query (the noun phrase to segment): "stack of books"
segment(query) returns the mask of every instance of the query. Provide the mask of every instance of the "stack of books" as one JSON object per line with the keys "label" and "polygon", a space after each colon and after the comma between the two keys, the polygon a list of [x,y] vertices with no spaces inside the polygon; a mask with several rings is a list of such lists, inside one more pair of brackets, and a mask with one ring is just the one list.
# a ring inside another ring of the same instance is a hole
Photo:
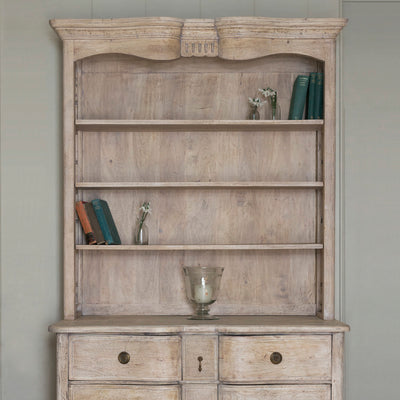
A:
{"label": "stack of books", "polygon": [[322,72],[313,72],[308,75],[298,75],[294,83],[289,112],[289,120],[312,119],[323,119],[324,98],[323,94],[324,86],[324,77]]}
{"label": "stack of books", "polygon": [[111,245],[120,245],[121,241],[108,204],[105,200],[95,199],[90,202],[78,201],[75,204],[75,208],[85,235],[86,243],[90,245],[100,245],[104,244]]}

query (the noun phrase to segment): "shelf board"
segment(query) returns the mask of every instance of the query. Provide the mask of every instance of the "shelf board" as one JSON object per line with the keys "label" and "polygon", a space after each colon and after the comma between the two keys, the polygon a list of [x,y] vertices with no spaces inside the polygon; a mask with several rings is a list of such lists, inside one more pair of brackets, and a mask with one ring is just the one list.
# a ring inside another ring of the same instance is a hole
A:
{"label": "shelf board", "polygon": [[307,131],[318,130],[323,127],[324,120],[259,120],[255,121],[251,120],[110,120],[96,120],[80,119],[75,122],[77,130],[93,132],[112,131],[120,132],[123,131],[135,131],[139,130],[144,131],[185,131],[189,130],[202,131],[227,130],[254,131],[256,127],[258,131],[262,130],[273,131]]}
{"label": "shelf board", "polygon": [[323,249],[323,244],[315,243],[309,244],[271,244],[237,245],[101,245],[97,246],[93,245],[76,245],[76,250],[103,251],[195,251],[199,250],[203,251],[208,250],[234,250],[232,251],[255,250],[319,250]]}
{"label": "shelf board", "polygon": [[302,182],[268,182],[252,181],[250,182],[76,182],[75,187],[79,189],[121,189],[162,188],[188,188],[192,189],[199,188],[229,188],[233,189],[238,188],[272,188],[303,189],[321,189],[324,185],[322,181]]}

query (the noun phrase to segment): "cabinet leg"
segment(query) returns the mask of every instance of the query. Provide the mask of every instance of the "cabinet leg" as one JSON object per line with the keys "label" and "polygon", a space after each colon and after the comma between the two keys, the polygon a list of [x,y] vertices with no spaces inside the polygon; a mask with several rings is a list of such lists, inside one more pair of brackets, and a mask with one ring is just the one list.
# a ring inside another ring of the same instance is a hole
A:
{"label": "cabinet leg", "polygon": [[68,334],[57,334],[57,400],[68,400]]}
{"label": "cabinet leg", "polygon": [[343,379],[344,357],[344,333],[338,333],[332,335],[332,400],[343,400]]}

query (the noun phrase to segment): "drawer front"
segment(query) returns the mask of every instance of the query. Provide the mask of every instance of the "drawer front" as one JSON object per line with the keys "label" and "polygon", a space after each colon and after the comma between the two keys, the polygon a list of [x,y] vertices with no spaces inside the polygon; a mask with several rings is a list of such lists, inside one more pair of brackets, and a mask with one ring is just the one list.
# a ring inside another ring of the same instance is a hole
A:
{"label": "drawer front", "polygon": [[218,400],[218,390],[217,385],[199,384],[186,384],[188,385],[183,385],[182,390],[182,400]]}
{"label": "drawer front", "polygon": [[70,385],[70,400],[122,400],[120,399],[129,400],[180,400],[180,388],[177,386],[150,386],[128,385],[124,386],[104,385]]}
{"label": "drawer front", "polygon": [[221,385],[219,393],[219,400],[298,400],[330,400],[331,398],[329,385],[289,385],[259,386],[225,386]]}
{"label": "drawer front", "polygon": [[218,347],[218,340],[217,336],[197,335],[188,335],[183,337],[183,379],[186,381],[215,381],[218,379],[217,372],[217,367],[218,357],[217,353]]}
{"label": "drawer front", "polygon": [[271,382],[282,382],[329,381],[331,377],[331,335],[281,335],[277,336],[220,336],[220,380],[224,382],[252,383]]}
{"label": "drawer front", "polygon": [[71,335],[70,344],[69,380],[123,380],[169,382],[175,382],[181,379],[181,339],[177,336],[136,336],[102,335]]}

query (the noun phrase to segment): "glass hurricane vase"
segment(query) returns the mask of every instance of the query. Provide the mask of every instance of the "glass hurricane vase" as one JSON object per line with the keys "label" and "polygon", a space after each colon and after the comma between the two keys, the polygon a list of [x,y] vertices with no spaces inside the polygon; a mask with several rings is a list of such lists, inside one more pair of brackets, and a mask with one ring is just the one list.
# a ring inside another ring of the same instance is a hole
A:
{"label": "glass hurricane vase", "polygon": [[219,267],[210,267],[192,266],[190,267],[184,267],[185,281],[186,292],[188,299],[196,306],[195,313],[188,319],[201,320],[207,320],[218,319],[218,318],[209,314],[210,306],[212,304],[216,301],[217,296],[223,271],[223,268]]}

